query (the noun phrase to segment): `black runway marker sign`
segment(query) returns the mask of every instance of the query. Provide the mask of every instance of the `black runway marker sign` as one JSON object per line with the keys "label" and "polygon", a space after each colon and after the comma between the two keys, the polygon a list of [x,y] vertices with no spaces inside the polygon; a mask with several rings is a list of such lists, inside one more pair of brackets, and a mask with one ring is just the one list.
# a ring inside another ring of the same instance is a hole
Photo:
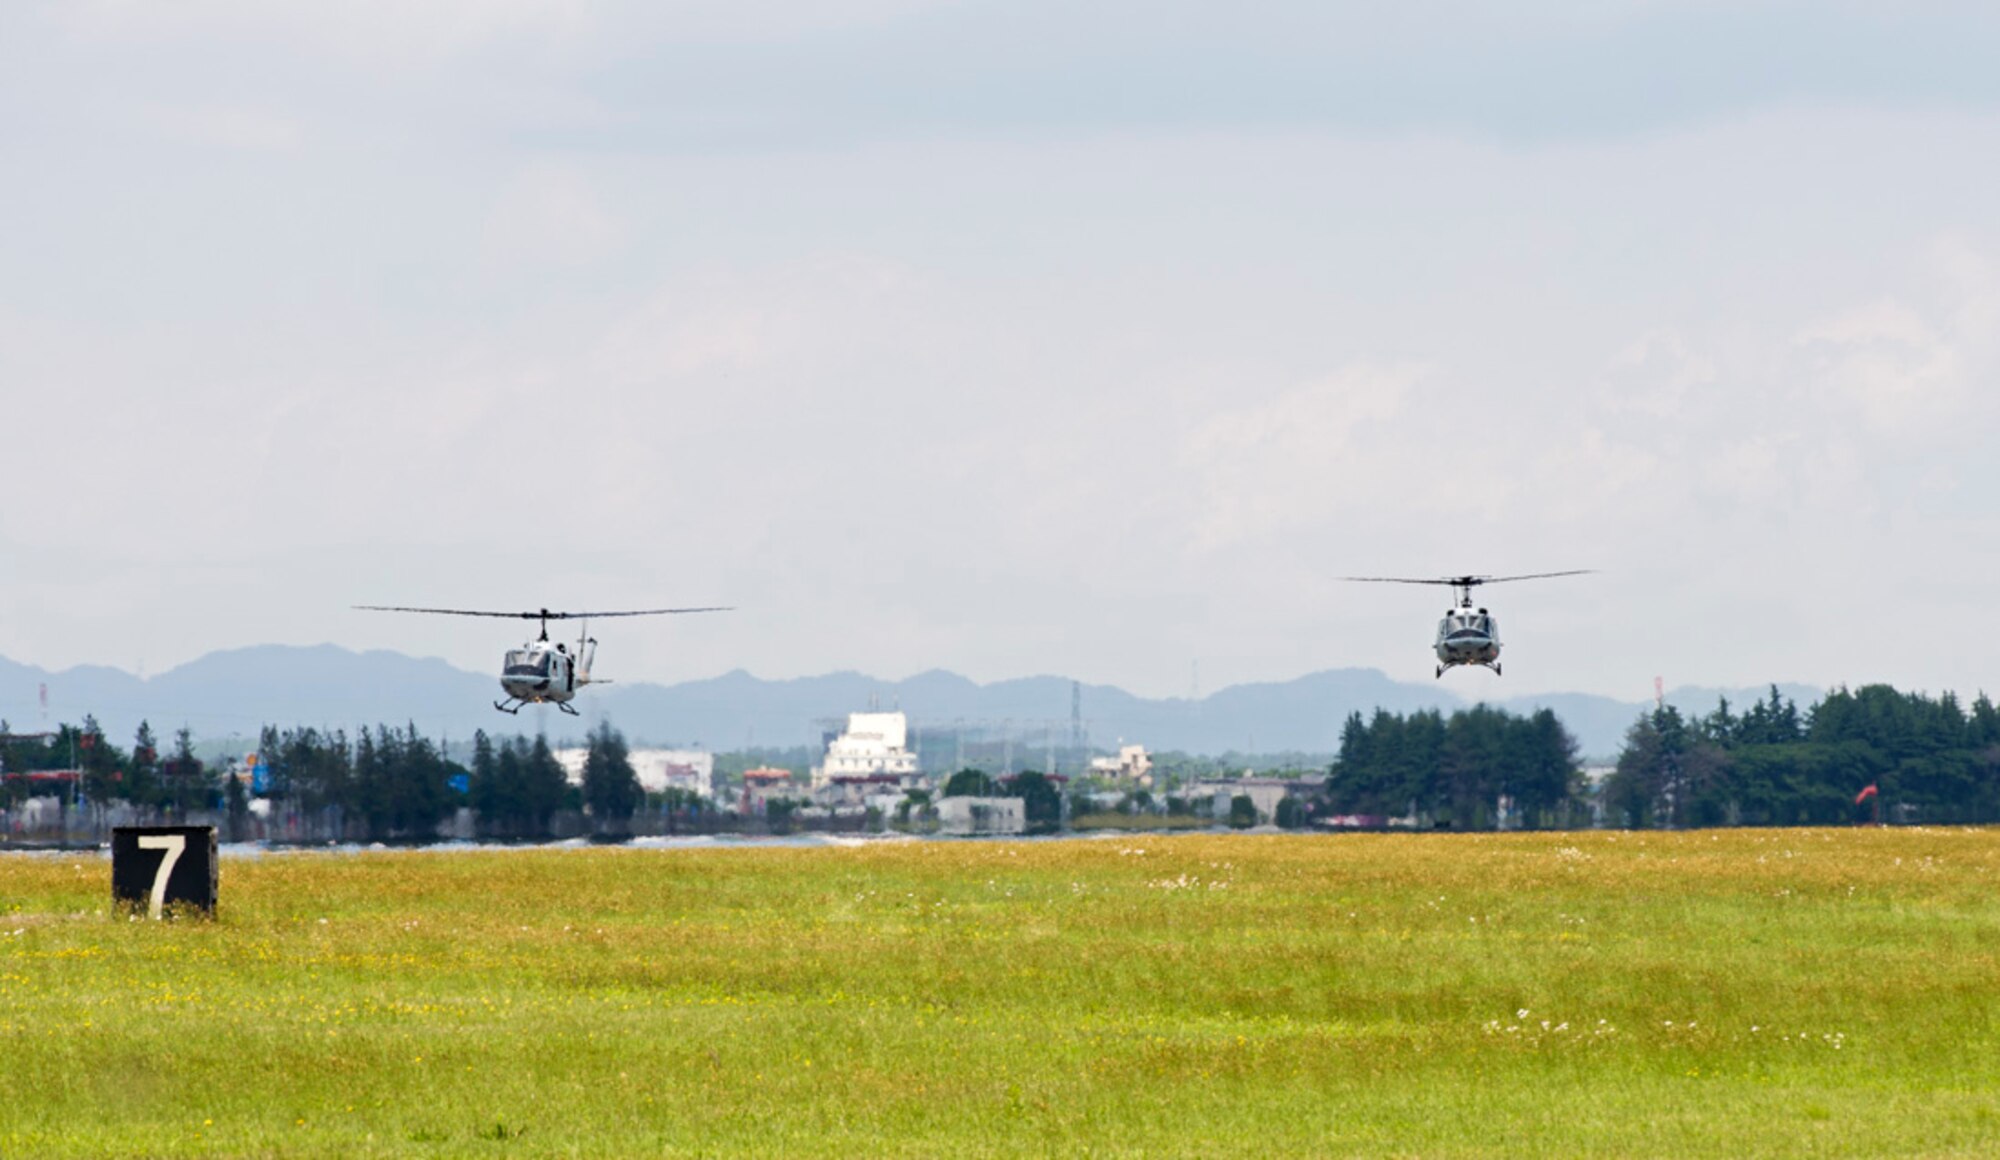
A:
{"label": "black runway marker sign", "polygon": [[112,842],[112,880],[114,903],[125,910],[145,912],[150,918],[197,913],[208,918],[214,916],[217,898],[219,864],[216,831],[214,826],[115,827]]}

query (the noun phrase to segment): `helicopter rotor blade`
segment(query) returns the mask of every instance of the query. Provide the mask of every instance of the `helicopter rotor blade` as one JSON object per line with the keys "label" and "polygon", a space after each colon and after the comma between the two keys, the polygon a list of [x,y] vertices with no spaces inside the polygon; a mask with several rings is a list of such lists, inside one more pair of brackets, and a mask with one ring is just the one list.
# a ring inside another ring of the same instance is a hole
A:
{"label": "helicopter rotor blade", "polygon": [[1593,574],[1597,571],[1591,568],[1582,570],[1572,570],[1494,577],[1481,577],[1475,578],[1477,583],[1481,584],[1578,575]]}
{"label": "helicopter rotor blade", "polygon": [[1592,574],[1597,570],[1587,569],[1504,576],[1467,575],[1454,577],[1432,578],[1370,577],[1341,577],[1343,581],[1419,584],[1468,588],[1493,583]]}
{"label": "helicopter rotor blade", "polygon": [[384,611],[503,618],[538,619],[543,615],[539,612],[510,612],[395,606],[350,606],[357,610]]}
{"label": "helicopter rotor blade", "polygon": [[358,610],[385,611],[534,620],[561,620],[600,617],[616,617],[730,611],[732,607],[702,607],[620,611],[561,612],[544,610],[513,612],[398,606],[351,606]]}
{"label": "helicopter rotor blade", "polygon": [[546,614],[549,619],[582,619],[602,617],[622,617],[730,611],[734,610],[733,606],[712,606],[706,607],[672,608],[644,610],[616,611],[550,612]]}

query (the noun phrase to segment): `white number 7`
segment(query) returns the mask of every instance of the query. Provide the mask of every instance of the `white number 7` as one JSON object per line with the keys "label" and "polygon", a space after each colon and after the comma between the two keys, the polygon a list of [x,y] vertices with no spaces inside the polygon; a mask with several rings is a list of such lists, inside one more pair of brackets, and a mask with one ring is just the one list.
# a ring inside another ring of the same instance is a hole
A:
{"label": "white number 7", "polygon": [[137,848],[144,850],[163,850],[164,855],[156,872],[151,890],[150,903],[150,918],[161,919],[166,891],[172,870],[186,848],[186,836],[182,834],[165,835],[142,835],[137,838]]}

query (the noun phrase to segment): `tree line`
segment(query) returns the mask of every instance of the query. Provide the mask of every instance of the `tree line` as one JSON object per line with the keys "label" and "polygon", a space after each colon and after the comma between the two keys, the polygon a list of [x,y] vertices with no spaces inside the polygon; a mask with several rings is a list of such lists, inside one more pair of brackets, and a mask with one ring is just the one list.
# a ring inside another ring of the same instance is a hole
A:
{"label": "tree line", "polygon": [[[1640,715],[1628,732],[1614,768],[1596,787],[1585,781],[1573,737],[1549,709],[1522,716],[1483,705],[1445,715],[1435,710],[1348,716],[1321,795],[1293,806],[1287,821],[1300,824],[1326,813],[1396,819],[1427,828],[1562,827],[1596,824],[1629,827],[1838,824],[1878,818],[1893,822],[2000,823],[2000,710],[1983,694],[1966,707],[1952,693],[1930,696],[1873,685],[1833,691],[1805,710],[1773,689],[1741,713],[1725,700],[1701,718],[1664,705]],[[619,834],[641,808],[694,811],[711,807],[674,792],[650,800],[637,782],[624,738],[606,722],[590,732],[580,785],[572,785],[545,738],[475,736],[468,766],[410,725],[355,731],[266,727],[259,737],[259,795],[272,799],[272,810],[330,818],[336,830],[370,840],[430,837],[456,809],[470,806],[480,836],[530,840],[551,836],[559,812],[586,812],[598,833]],[[46,734],[16,735],[0,721],[0,806],[13,807],[35,792],[98,802],[123,801],[177,820],[193,810],[248,811],[251,788],[200,759],[186,728],[163,751],[151,726],[142,722],[127,750],[110,743],[93,717]],[[1058,829],[1065,804],[1055,783],[1033,771],[1000,778],[965,769],[947,779],[940,793],[1021,796],[1031,831]],[[79,770],[75,786],[34,778],[38,771]],[[905,803],[914,811],[929,808],[928,794]]]}
{"label": "tree line", "polygon": [[[409,725],[356,730],[267,727],[260,731],[254,787],[197,757],[189,730],[179,730],[171,750],[162,755],[150,724],[141,722],[129,750],[110,743],[92,716],[79,725],[65,725],[51,734],[16,735],[0,721],[0,805],[11,808],[37,793],[89,803],[123,802],[180,821],[192,810],[222,810],[239,819],[247,814],[252,794],[270,799],[274,811],[328,818],[336,830],[367,840],[428,838],[458,807],[472,807],[477,833],[491,838],[549,838],[556,813],[586,808],[599,831],[616,833],[648,800],[629,761],[629,748],[620,732],[603,723],[589,735],[581,787],[572,785],[546,738],[474,736],[470,766],[449,759],[441,746]],[[76,785],[34,777],[37,772],[79,770]],[[686,804],[670,791],[668,808]]]}
{"label": "tree line", "polygon": [[1575,825],[1588,819],[1576,742],[1552,711],[1544,709],[1524,717],[1483,705],[1445,715],[1434,709],[1399,715],[1378,709],[1370,719],[1354,713],[1344,723],[1338,755],[1329,769],[1324,806],[1336,814],[1403,818],[1415,824],[1463,829],[1489,829],[1502,822],[1503,805],[1510,823],[1534,828]]}
{"label": "tree line", "polygon": [[1740,713],[1724,698],[1709,715],[1694,718],[1667,704],[1640,715],[1628,731],[1614,767],[1597,787],[1587,783],[1577,762],[1575,741],[1549,710],[1519,717],[1484,705],[1445,716],[1436,711],[1348,717],[1322,805],[1335,812],[1405,818],[1419,824],[1484,829],[1498,823],[1504,802],[1515,824],[1531,827],[1597,824],[1633,828],[1845,824],[1879,819],[1899,823],[2000,823],[2000,709],[1983,693],[1968,708],[1951,692],[1935,696],[1872,685],[1834,690],[1804,710],[1775,688]]}
{"label": "tree line", "polygon": [[598,832],[618,834],[647,799],[629,759],[629,747],[620,732],[603,722],[588,735],[580,785],[573,785],[545,736],[494,739],[482,731],[475,733],[469,767],[451,761],[413,728],[361,731],[351,744],[343,733],[321,734],[309,728],[282,733],[267,728],[260,745],[268,765],[270,794],[306,810],[334,808],[360,825],[370,838],[427,836],[461,805],[473,810],[476,831],[481,837],[531,840],[551,837],[558,812],[587,810]]}
{"label": "tree line", "polygon": [[63,724],[53,733],[16,735],[8,723],[0,720],[0,774],[0,806],[13,807],[36,792],[54,793],[55,783],[35,779],[32,774],[76,770],[81,775],[77,790],[83,798],[100,801],[120,800],[170,816],[184,816],[188,810],[221,807],[226,796],[219,774],[196,756],[190,730],[178,730],[171,750],[163,755],[151,724],[142,721],[129,751],[108,743],[94,716],[86,716],[81,725]]}
{"label": "tree line", "polygon": [[1629,730],[1615,770],[1607,779],[1602,793],[1611,824],[1633,826],[1800,825],[1845,823],[1878,817],[1895,822],[1986,823],[2000,821],[2000,710],[1982,693],[1968,709],[1952,694],[1904,693],[1884,684],[1832,691],[1804,713],[1775,688],[1739,715],[1725,699],[1706,717],[1690,718],[1668,705],[1645,715]]}

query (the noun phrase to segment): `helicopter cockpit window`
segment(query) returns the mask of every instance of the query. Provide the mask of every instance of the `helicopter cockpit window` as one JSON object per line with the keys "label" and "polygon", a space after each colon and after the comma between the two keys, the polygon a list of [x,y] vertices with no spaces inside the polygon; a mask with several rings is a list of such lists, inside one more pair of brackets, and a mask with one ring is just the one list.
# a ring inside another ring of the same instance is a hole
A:
{"label": "helicopter cockpit window", "polygon": [[549,654],[545,653],[538,654],[530,650],[514,650],[506,654],[505,673],[511,676],[547,676],[549,671]]}

